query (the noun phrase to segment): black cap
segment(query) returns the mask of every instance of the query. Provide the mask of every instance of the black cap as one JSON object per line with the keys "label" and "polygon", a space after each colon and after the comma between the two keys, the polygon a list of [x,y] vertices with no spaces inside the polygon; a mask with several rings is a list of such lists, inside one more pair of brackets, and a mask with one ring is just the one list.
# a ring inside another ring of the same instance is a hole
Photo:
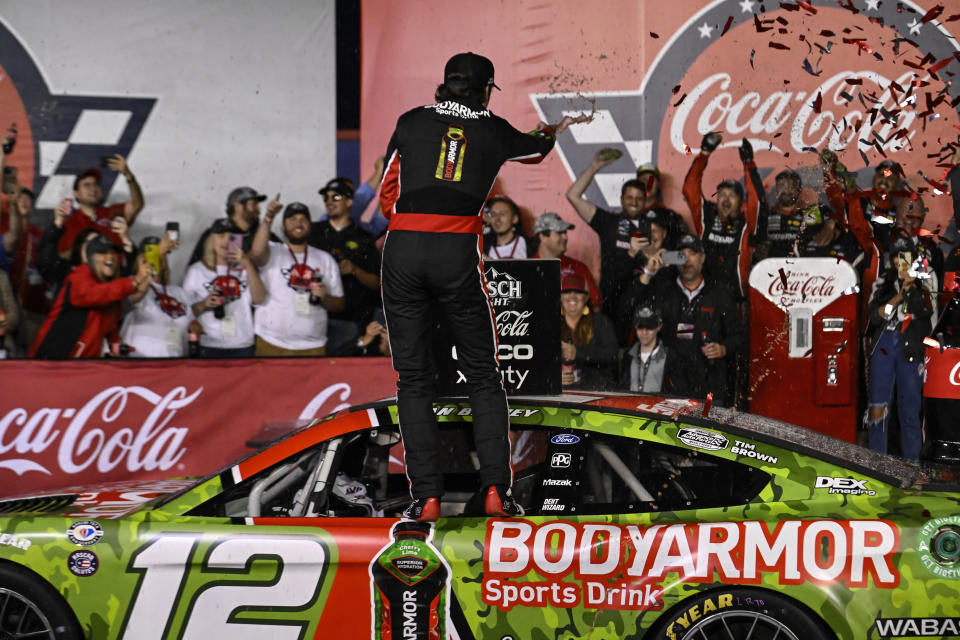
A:
{"label": "black cap", "polygon": [[229,218],[220,218],[215,221],[211,227],[211,233],[232,233],[237,231],[237,229]]}
{"label": "black cap", "polygon": [[292,202],[286,206],[283,215],[283,219],[284,221],[295,215],[302,214],[310,221],[310,212],[308,207],[303,202]]}
{"label": "black cap", "polygon": [[267,196],[263,194],[259,194],[256,190],[248,186],[241,186],[232,190],[228,196],[226,205],[229,211],[235,203],[241,203],[252,199],[261,202],[266,200]]}
{"label": "black cap", "polygon": [[444,84],[453,89],[482,89],[488,86],[500,89],[494,82],[494,66],[488,58],[469,52],[455,54],[447,61],[444,71]]}
{"label": "black cap", "polygon": [[633,321],[636,328],[654,329],[662,323],[662,317],[658,309],[650,305],[645,304],[638,307],[634,314]]}
{"label": "black cap", "polygon": [[678,249],[683,249],[688,248],[699,253],[704,253],[704,248],[701,239],[691,234],[688,233],[681,236],[677,246]]}
{"label": "black cap", "polygon": [[88,263],[92,263],[92,257],[96,254],[111,252],[121,253],[121,248],[108,238],[102,235],[98,235],[90,239],[85,248],[85,256]]}
{"label": "black cap", "polygon": [[318,192],[321,196],[325,196],[328,191],[332,191],[347,198],[353,199],[354,195],[354,188],[348,179],[342,177],[338,177],[331,180],[322,188]]}

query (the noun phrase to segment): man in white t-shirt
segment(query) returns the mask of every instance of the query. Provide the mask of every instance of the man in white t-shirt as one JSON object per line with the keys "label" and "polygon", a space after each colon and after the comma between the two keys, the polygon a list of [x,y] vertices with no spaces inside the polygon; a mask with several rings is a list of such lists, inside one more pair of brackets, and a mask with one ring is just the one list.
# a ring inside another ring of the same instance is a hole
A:
{"label": "man in white t-shirt", "polygon": [[312,227],[308,206],[295,201],[286,207],[283,214],[283,242],[269,242],[270,229],[275,213],[268,212],[254,237],[251,252],[251,259],[261,267],[261,274],[267,290],[266,300],[258,307],[255,317],[256,356],[321,356],[326,354],[328,311],[336,312],[344,309],[344,295],[339,266],[331,254],[306,244]]}

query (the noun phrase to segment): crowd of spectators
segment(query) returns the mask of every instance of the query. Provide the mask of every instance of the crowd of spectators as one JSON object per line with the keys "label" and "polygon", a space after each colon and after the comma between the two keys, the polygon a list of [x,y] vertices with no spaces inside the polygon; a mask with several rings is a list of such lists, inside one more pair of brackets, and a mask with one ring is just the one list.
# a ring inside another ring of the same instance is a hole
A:
{"label": "crowd of spectators", "polygon": [[[705,136],[682,184],[688,219],[665,206],[660,195],[661,174],[655,165],[643,165],[621,186],[620,211],[609,211],[582,197],[596,174],[621,154],[604,148],[566,190],[573,215],[544,212],[534,218],[531,237],[523,236],[520,206],[504,194],[489,198],[485,211],[484,249],[490,259],[546,258],[561,260],[561,382],[564,387],[675,393],[702,398],[710,394],[717,405],[746,407],[748,319],[747,282],[752,265],[768,257],[831,257],[851,263],[860,281],[867,428],[871,447],[885,451],[894,396],[905,457],[916,459],[922,442],[921,407],[924,338],[933,333],[949,299],[944,277],[955,272],[960,253],[922,229],[926,207],[895,161],[876,166],[871,189],[861,189],[829,150],[819,153],[824,189],[812,196],[794,170],[776,174],[772,197],[765,192],[748,140],[739,145],[741,165],[707,197],[702,182],[710,157],[722,142],[719,133]],[[363,216],[379,186],[384,160],[378,159],[369,179],[357,189],[349,178],[335,177],[318,190],[326,210],[317,213],[301,202],[282,203],[244,185],[229,192],[224,214],[200,235],[181,285],[172,281],[167,256],[181,247],[177,229],[135,241],[131,234],[145,197],[124,157],[110,157],[106,168],[125,176],[131,200],[104,206],[100,170],[91,168],[77,175],[71,196],[58,204],[49,227],[39,230],[28,223],[35,196],[17,181],[16,169],[5,167],[0,213],[0,356],[50,359],[112,357],[385,356],[390,352],[380,304],[380,256],[377,243],[388,222],[378,210]],[[587,265],[566,254],[571,218],[596,232],[600,250],[599,286]],[[956,204],[960,202],[957,168],[948,175]],[[956,221],[944,235],[955,241]]]}

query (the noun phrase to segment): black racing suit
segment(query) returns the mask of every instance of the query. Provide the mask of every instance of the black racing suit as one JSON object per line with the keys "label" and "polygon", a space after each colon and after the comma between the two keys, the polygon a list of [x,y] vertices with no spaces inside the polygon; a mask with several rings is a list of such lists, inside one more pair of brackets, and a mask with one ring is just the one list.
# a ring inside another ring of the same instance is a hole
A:
{"label": "black racing suit", "polygon": [[406,469],[414,499],[442,495],[442,456],[439,434],[432,406],[436,396],[434,378],[436,369],[431,348],[431,335],[438,311],[443,313],[453,332],[458,366],[469,382],[474,434],[482,486],[512,484],[506,398],[497,358],[497,332],[494,313],[485,285],[481,240],[481,210],[502,164],[509,160],[539,162],[554,146],[553,132],[545,129],[523,134],[473,100],[459,99],[415,108],[400,116],[388,147],[381,197],[382,212],[390,221],[383,251],[381,279],[384,309],[394,366],[398,373],[398,410],[405,451]]}

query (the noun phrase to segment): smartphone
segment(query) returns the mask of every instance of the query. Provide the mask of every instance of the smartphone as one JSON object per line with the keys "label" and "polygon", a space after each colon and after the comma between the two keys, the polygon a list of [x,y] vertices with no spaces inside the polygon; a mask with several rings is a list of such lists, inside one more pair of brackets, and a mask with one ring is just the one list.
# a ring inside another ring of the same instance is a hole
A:
{"label": "smartphone", "polygon": [[661,259],[664,265],[671,265],[678,266],[686,263],[686,253],[682,250],[678,250],[674,251],[666,251],[661,254]]}
{"label": "smartphone", "polygon": [[648,238],[648,232],[637,229],[631,230],[631,238],[637,238],[644,239]]}
{"label": "smartphone", "polygon": [[159,274],[161,269],[160,264],[160,259],[159,244],[145,244],[143,250],[145,262],[151,266],[155,274]]}
{"label": "smartphone", "polygon": [[233,252],[233,251],[238,249],[242,249],[243,238],[242,234],[232,233],[229,236],[228,243],[227,247],[229,252]]}
{"label": "smartphone", "polygon": [[109,161],[114,157],[113,156],[106,156],[101,156],[100,159],[100,166],[103,168],[109,168]]}
{"label": "smartphone", "polygon": [[165,232],[168,237],[170,241],[176,243],[179,239],[179,222],[171,221],[166,223],[166,228]]}

